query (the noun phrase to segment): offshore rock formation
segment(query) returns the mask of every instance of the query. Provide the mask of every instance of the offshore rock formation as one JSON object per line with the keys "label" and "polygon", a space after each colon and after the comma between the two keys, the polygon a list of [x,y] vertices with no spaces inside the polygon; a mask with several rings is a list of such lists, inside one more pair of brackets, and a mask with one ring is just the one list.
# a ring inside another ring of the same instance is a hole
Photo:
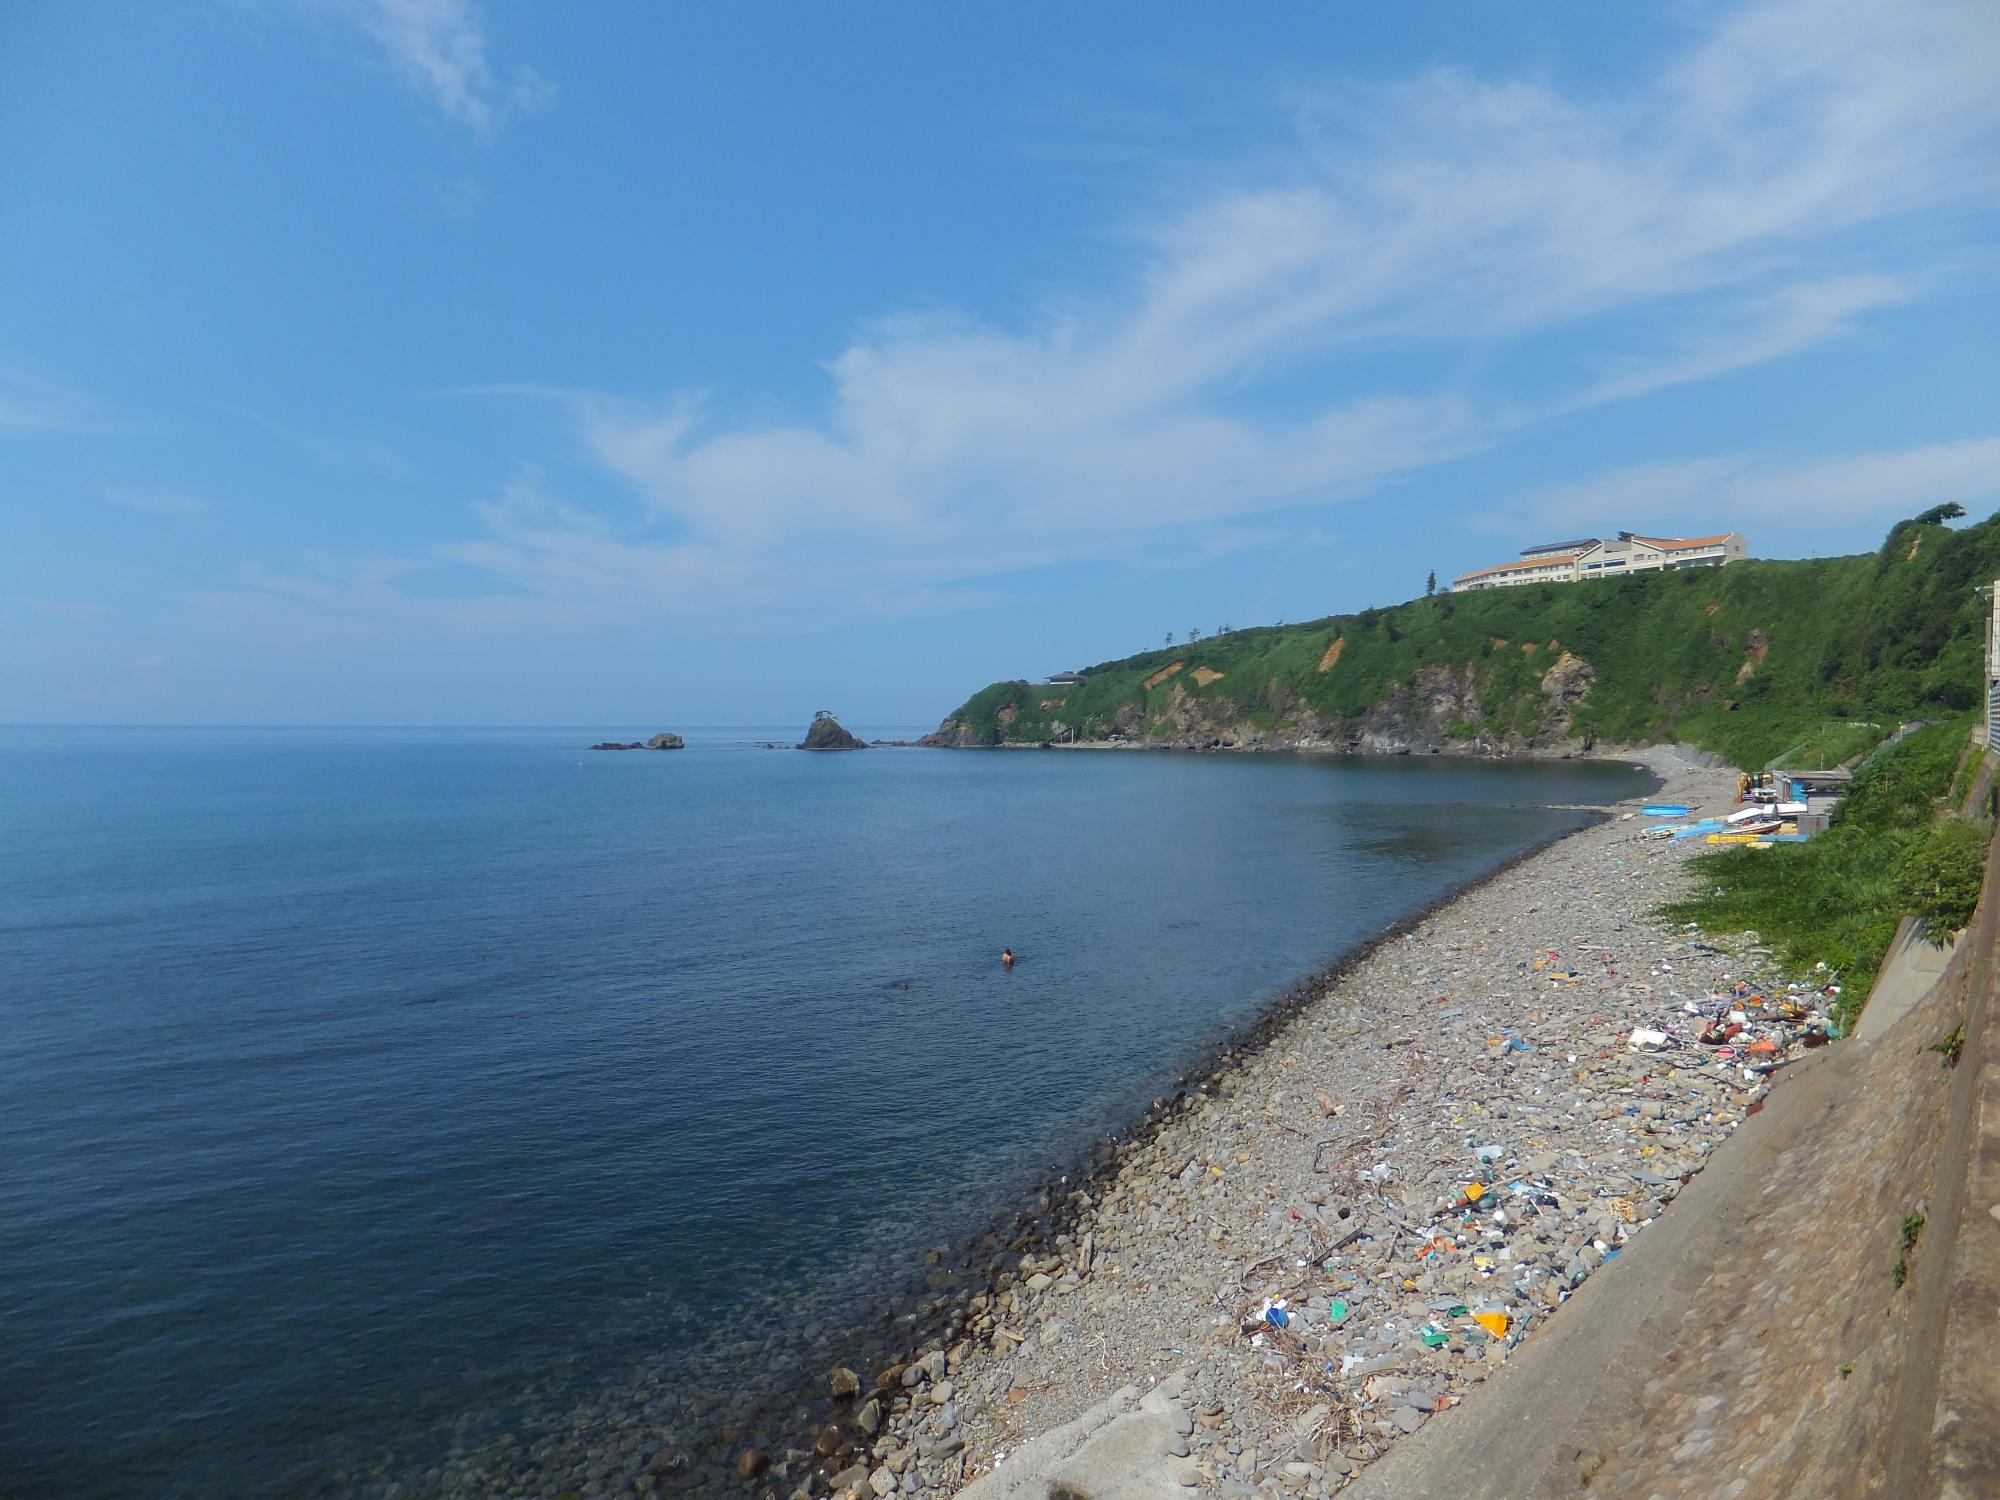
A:
{"label": "offshore rock formation", "polygon": [[593,745],[590,749],[601,751],[636,750],[677,750],[685,747],[685,741],[680,735],[669,733],[657,733],[647,741],[621,742],[604,742]]}
{"label": "offshore rock formation", "polygon": [[850,733],[827,711],[821,710],[815,717],[804,739],[797,748],[804,750],[859,750],[870,748],[867,744]]}

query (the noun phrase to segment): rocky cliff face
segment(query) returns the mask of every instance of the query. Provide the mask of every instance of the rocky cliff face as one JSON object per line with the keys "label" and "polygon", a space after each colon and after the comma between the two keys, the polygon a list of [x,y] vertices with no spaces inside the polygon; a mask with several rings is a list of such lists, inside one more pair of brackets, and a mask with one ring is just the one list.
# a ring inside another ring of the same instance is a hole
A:
{"label": "rocky cliff face", "polygon": [[[1427,665],[1356,715],[1326,714],[1292,703],[1265,728],[1229,696],[1193,696],[1180,684],[1154,683],[1167,690],[1150,718],[1135,704],[1120,710],[1114,730],[1098,742],[1186,749],[1342,750],[1350,753],[1554,757],[1590,752],[1595,741],[1571,730],[1573,713],[1586,698],[1596,675],[1593,666],[1581,657],[1563,650],[1541,678],[1539,713],[1521,715],[1518,727],[1500,735],[1465,732],[1487,716],[1473,665]],[[966,748],[989,744],[955,716],[918,742],[933,747]],[[1003,745],[1025,743],[1013,737],[1014,710],[1002,707],[996,719]],[[1054,719],[1050,736],[1034,743],[1061,742],[1068,727]]]}

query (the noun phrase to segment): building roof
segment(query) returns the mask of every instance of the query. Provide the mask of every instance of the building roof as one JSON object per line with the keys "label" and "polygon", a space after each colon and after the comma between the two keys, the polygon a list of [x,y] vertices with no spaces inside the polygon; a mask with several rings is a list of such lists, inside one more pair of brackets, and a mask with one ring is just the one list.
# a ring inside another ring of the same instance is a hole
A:
{"label": "building roof", "polygon": [[1724,544],[1735,533],[1726,533],[1690,539],[1650,537],[1635,535],[1630,538],[1665,550],[1675,550]]}
{"label": "building roof", "polygon": [[1525,559],[1548,553],[1567,553],[1574,555],[1597,543],[1598,538],[1582,538],[1575,540],[1542,545],[1523,549],[1520,555]]}
{"label": "building roof", "polygon": [[1575,561],[1575,555],[1563,556],[1538,556],[1518,561],[1475,570],[1458,575],[1454,582],[1518,570],[1546,566]]}

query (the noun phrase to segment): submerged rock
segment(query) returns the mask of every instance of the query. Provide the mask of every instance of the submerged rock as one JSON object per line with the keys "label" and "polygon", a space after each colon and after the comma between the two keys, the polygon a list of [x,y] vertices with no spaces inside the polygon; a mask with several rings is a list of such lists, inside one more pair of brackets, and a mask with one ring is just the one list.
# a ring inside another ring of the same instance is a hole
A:
{"label": "submerged rock", "polygon": [[804,740],[797,748],[807,750],[859,750],[868,748],[867,744],[850,733],[828,712],[822,711],[815,716]]}

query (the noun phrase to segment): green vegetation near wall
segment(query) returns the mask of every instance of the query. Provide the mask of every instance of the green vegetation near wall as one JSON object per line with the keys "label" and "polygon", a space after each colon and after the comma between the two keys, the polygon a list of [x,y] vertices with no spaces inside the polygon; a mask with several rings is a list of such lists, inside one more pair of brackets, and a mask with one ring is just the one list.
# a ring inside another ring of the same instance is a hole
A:
{"label": "green vegetation near wall", "polygon": [[1981,689],[1984,605],[1975,588],[2000,574],[2000,515],[1959,530],[1912,521],[1899,524],[1876,553],[1817,560],[1748,561],[1717,569],[1639,574],[1619,581],[1529,586],[1436,597],[1295,625],[1248,629],[1099,664],[1070,687],[1003,681],[981,690],[952,715],[962,744],[1038,743],[1068,734],[1172,737],[1171,715],[1212,726],[1336,727],[1404,693],[1450,696],[1438,740],[1533,735],[1553,711],[1546,676],[1565,652],[1586,662],[1595,676],[1572,708],[1566,736],[1629,744],[1678,739],[1701,745],[1745,766],[1759,766],[1835,719],[1886,723],[1971,709]]}
{"label": "green vegetation near wall", "polygon": [[1823,726],[1775,758],[1772,764],[1777,767],[1794,770],[1831,770],[1866,754],[1888,736],[1892,727],[1869,721],[1837,721]]}
{"label": "green vegetation near wall", "polygon": [[1821,962],[1842,975],[1849,1014],[1858,1012],[1904,913],[1924,915],[1934,933],[1955,930],[1966,923],[1978,898],[1989,827],[1953,821],[1937,822],[1967,744],[1972,720],[1960,716],[1916,731],[1860,769],[1832,828],[1803,844],[1778,844],[1766,849],[1724,848],[1698,857],[1692,867],[1698,894],[1663,909],[1663,916],[1721,936],[1754,929],[1785,963],[1801,971]]}

